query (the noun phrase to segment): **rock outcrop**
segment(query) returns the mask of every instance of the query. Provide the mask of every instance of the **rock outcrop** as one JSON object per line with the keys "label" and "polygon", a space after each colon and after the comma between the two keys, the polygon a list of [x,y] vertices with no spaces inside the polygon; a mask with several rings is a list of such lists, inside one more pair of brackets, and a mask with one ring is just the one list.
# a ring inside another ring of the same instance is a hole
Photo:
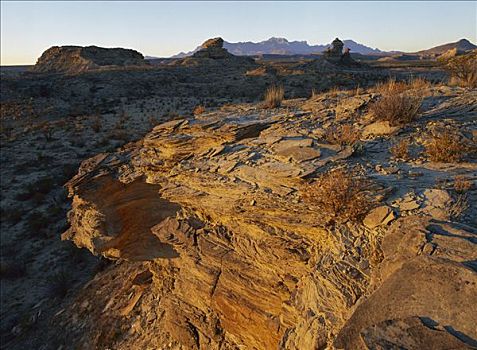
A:
{"label": "rock outcrop", "polygon": [[[191,118],[174,120],[157,126],[142,141],[110,154],[101,154],[83,163],[78,173],[67,185],[74,202],[69,217],[71,228],[62,236],[91,251],[121,262],[112,269],[99,278],[86,287],[75,307],[59,316],[58,324],[71,327],[71,313],[83,321],[77,331],[85,348],[108,347],[119,349],[161,348],[192,349],[233,349],[243,347],[254,349],[362,349],[389,348],[426,349],[471,348],[477,338],[475,313],[471,312],[477,301],[475,228],[443,220],[434,220],[428,209],[441,203],[445,192],[425,191],[421,195],[426,205],[414,207],[404,216],[404,209],[390,209],[399,201],[388,197],[395,179],[392,174],[372,189],[383,203],[368,215],[365,226],[349,222],[326,224],[320,208],[302,200],[304,180],[327,170],[330,164],[343,165],[344,161],[358,165],[352,146],[329,145],[317,135],[332,122],[325,101],[307,101],[307,107],[323,108],[317,112],[306,112],[301,104],[287,104],[289,110],[265,111],[246,104],[231,111],[207,113]],[[416,178],[399,179],[401,193],[416,185]],[[372,96],[349,97],[350,105],[358,98],[368,104]]]}
{"label": "rock outcrop", "polygon": [[205,58],[220,59],[232,57],[232,56],[227,50],[223,48],[224,40],[220,38],[213,38],[206,41],[201,45],[201,49],[193,54],[193,57],[200,58]]}
{"label": "rock outcrop", "polygon": [[101,68],[111,67],[140,66],[147,64],[142,54],[132,49],[114,48],[105,48],[94,46],[80,47],[82,46],[54,46],[45,51],[38,60],[32,70],[36,72],[49,73],[74,73]]}
{"label": "rock outcrop", "polygon": [[327,58],[331,58],[340,59],[343,53],[343,49],[344,45],[342,41],[338,38],[334,38],[336,39],[331,43],[331,45],[324,53],[324,54]]}
{"label": "rock outcrop", "polygon": [[346,66],[359,66],[359,64],[351,57],[349,48],[347,48],[343,51],[344,44],[340,39],[336,38],[324,53],[323,55],[327,61],[337,65]]}
{"label": "rock outcrop", "polygon": [[248,68],[257,66],[253,58],[249,57],[232,55],[223,47],[224,41],[221,37],[209,39],[201,45],[199,50],[197,51],[190,57],[178,59],[172,62],[173,65],[205,65],[209,64],[216,65],[218,64],[223,65],[228,65],[248,67]]}

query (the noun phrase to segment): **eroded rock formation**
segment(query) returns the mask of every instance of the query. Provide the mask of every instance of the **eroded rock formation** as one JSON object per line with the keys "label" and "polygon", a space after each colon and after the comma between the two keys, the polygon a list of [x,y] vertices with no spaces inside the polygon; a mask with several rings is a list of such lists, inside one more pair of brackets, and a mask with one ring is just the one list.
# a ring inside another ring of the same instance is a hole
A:
{"label": "eroded rock formation", "polygon": [[38,60],[32,70],[37,72],[50,73],[75,73],[95,69],[114,66],[139,66],[147,64],[142,54],[132,49],[114,48],[105,48],[94,46],[80,47],[82,46],[53,46],[44,52]]}
{"label": "eroded rock formation", "polygon": [[[249,105],[237,107],[232,111],[207,113],[192,118],[175,120],[156,126],[144,140],[111,154],[103,154],[83,163],[78,174],[67,184],[74,203],[69,218],[72,227],[62,236],[95,253],[124,262],[90,284],[80,296],[73,309],[60,316],[59,324],[70,325],[70,311],[81,318],[83,325],[76,330],[84,348],[103,346],[121,349],[163,348],[188,349],[234,349],[240,347],[255,349],[373,349],[378,346],[414,349],[470,348],[477,337],[473,307],[477,302],[475,231],[474,227],[434,218],[431,213],[442,207],[444,192],[422,192],[420,199],[391,197],[393,177],[374,185],[373,191],[384,204],[369,215],[365,226],[348,222],[326,225],[320,208],[302,200],[301,186],[306,178],[325,170],[328,164],[353,163],[354,147],[325,144],[320,136],[330,119],[323,116],[338,112],[334,104],[312,100],[304,104],[288,105],[291,111],[264,111]],[[354,115],[373,98],[362,94],[342,101],[341,110],[352,109]],[[415,177],[400,181],[401,193],[415,185]]]}
{"label": "eroded rock formation", "polygon": [[253,67],[257,66],[253,58],[244,56],[236,56],[231,54],[223,47],[224,41],[221,37],[209,39],[202,44],[199,50],[195,52],[192,56],[173,61],[172,65],[205,65],[209,64],[216,65],[230,65],[244,67]]}
{"label": "eroded rock formation", "polygon": [[349,47],[343,51],[344,44],[340,39],[336,38],[324,53],[325,59],[332,63],[345,66],[360,66],[351,56]]}

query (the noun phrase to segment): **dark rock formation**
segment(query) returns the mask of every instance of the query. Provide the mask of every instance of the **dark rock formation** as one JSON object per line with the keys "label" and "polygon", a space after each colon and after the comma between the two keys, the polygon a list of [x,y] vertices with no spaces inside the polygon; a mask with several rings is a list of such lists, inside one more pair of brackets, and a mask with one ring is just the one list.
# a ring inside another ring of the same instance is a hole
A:
{"label": "dark rock formation", "polygon": [[338,37],[332,42],[332,46],[327,49],[324,54],[325,58],[330,62],[336,64],[346,66],[360,66],[357,62],[353,60],[350,54],[350,49],[346,48],[343,53],[344,44]]}
{"label": "dark rock formation", "polygon": [[54,46],[45,51],[38,60],[36,64],[31,70],[38,72],[57,73],[55,72],[70,73],[75,73],[104,67],[117,66],[135,66],[147,64],[142,54],[132,49],[114,48],[103,48],[95,46],[82,47],[80,46]]}
{"label": "dark rock formation", "polygon": [[342,54],[344,45],[342,41],[338,38],[334,38],[336,39],[331,43],[332,46],[328,48],[325,52],[325,56],[331,58],[340,58]]}

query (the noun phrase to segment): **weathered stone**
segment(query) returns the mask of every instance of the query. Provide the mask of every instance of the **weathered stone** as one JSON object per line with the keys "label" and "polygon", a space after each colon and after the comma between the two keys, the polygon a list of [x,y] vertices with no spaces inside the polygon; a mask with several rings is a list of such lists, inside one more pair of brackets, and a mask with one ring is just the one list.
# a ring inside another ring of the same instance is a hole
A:
{"label": "weathered stone", "polygon": [[380,206],[370,211],[367,215],[363,221],[363,224],[367,227],[371,229],[379,226],[386,225],[397,217],[395,215],[390,207],[386,206]]}
{"label": "weathered stone", "polygon": [[391,126],[389,122],[387,121],[378,121],[373,123],[366,126],[363,131],[363,136],[367,137],[373,135],[379,136],[382,135],[389,135],[393,134],[399,130],[400,128],[396,126],[396,127]]}

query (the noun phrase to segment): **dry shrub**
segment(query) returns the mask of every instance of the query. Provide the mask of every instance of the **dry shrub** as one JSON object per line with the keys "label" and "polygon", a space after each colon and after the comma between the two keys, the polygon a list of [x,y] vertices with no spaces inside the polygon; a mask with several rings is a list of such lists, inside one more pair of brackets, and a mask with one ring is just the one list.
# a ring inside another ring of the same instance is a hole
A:
{"label": "dry shrub", "polygon": [[264,104],[265,108],[276,108],[281,106],[281,103],[284,97],[284,89],[282,86],[272,85],[266,90],[265,95],[265,99]]}
{"label": "dry shrub", "polygon": [[454,183],[453,187],[456,192],[462,194],[466,192],[472,188],[472,181],[466,177],[462,175],[456,175],[454,179]]}
{"label": "dry shrub", "polygon": [[340,125],[333,127],[328,128],[324,136],[325,140],[331,144],[346,145],[353,145],[357,143],[360,139],[361,134],[359,130],[354,126],[350,124],[346,124],[344,125]]}
{"label": "dry shrub", "polygon": [[358,177],[354,172],[347,169],[335,169],[323,175],[304,189],[304,199],[310,203],[318,205],[322,212],[330,216],[337,221],[347,221],[345,220],[358,221],[373,207],[373,202],[366,190],[370,187],[369,181]]}
{"label": "dry shrub", "polygon": [[203,113],[205,113],[206,110],[204,106],[202,105],[198,105],[194,108],[193,113],[195,116],[199,115]]}
{"label": "dry shrub", "polygon": [[454,131],[448,129],[435,134],[425,146],[427,155],[429,156],[430,160],[437,162],[446,162],[450,163],[455,162],[459,162],[465,157],[468,150],[468,147],[461,137]]}
{"label": "dry shrub", "polygon": [[452,202],[447,209],[447,213],[448,212],[451,219],[455,220],[459,218],[466,212],[469,207],[469,204],[467,194],[459,194]]}
{"label": "dry shrub", "polygon": [[468,54],[451,58],[448,62],[445,68],[450,73],[451,77],[450,83],[463,87],[476,88],[477,86],[477,53],[472,52]]}
{"label": "dry shrub", "polygon": [[415,94],[408,91],[406,92],[390,92],[385,94],[377,101],[371,104],[370,110],[377,120],[381,120],[388,121],[391,125],[396,126],[409,123],[416,119],[419,113],[422,103],[423,97],[419,94]]}
{"label": "dry shrub", "polygon": [[402,140],[390,146],[390,152],[394,158],[398,159],[407,160],[410,158],[409,152],[409,148],[410,144],[408,140]]}
{"label": "dry shrub", "polygon": [[384,83],[381,83],[376,86],[376,91],[382,95],[379,100],[371,104],[370,110],[377,120],[382,120],[389,121],[391,125],[397,126],[409,123],[416,119],[419,113],[422,104],[423,98],[421,90],[430,87],[431,84],[426,80],[421,78],[415,78],[408,82],[402,81],[398,82],[392,79]]}

